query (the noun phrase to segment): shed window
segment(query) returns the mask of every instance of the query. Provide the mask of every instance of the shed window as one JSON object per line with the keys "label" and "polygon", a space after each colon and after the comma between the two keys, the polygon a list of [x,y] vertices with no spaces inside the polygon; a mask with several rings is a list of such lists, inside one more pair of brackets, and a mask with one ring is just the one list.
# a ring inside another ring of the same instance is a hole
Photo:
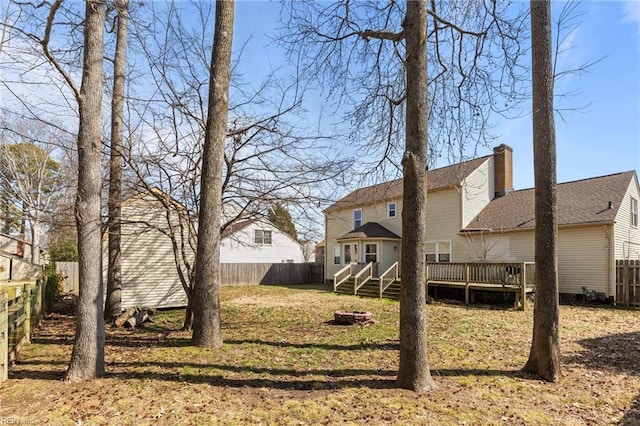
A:
{"label": "shed window", "polygon": [[426,258],[427,262],[451,262],[451,250],[452,246],[451,241],[432,241],[426,243],[426,251],[427,253]]}
{"label": "shed window", "polygon": [[270,230],[257,230],[256,228],[255,232],[254,239],[255,244],[262,245],[271,245],[272,243],[272,231]]}
{"label": "shed window", "polygon": [[632,197],[631,198],[631,226],[636,227],[638,226],[638,200]]}
{"label": "shed window", "polygon": [[397,217],[397,206],[395,202],[391,202],[387,204],[388,218],[392,219]]}
{"label": "shed window", "polygon": [[357,209],[353,211],[353,219],[354,229],[358,228],[358,227],[362,226],[362,211],[361,209]]}

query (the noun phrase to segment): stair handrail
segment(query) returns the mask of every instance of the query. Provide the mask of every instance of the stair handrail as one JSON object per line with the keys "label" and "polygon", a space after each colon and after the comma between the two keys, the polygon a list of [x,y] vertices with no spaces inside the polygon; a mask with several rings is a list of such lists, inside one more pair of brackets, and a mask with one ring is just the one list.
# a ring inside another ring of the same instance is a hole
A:
{"label": "stair handrail", "polygon": [[[346,281],[351,277],[352,273],[352,268],[354,264],[350,263],[344,267],[334,274],[334,293],[337,289],[337,287]],[[345,278],[344,278],[339,281],[338,282],[338,277],[346,271],[348,271],[348,273]]]}
{"label": "stair handrail", "polygon": [[[373,277],[373,262],[369,262],[365,267],[354,276],[354,295],[356,295],[359,288],[360,288],[368,281]],[[358,284],[359,279],[368,271],[368,274],[364,278],[360,284]]]}
{"label": "stair handrail", "polygon": [[[397,261],[392,265],[384,272],[379,276],[380,281],[379,296],[382,299],[384,291],[394,282],[397,281],[399,277],[398,270],[398,263]],[[390,274],[392,270],[395,270],[395,275],[392,276],[388,283],[389,284],[384,284],[384,282],[386,275]]]}

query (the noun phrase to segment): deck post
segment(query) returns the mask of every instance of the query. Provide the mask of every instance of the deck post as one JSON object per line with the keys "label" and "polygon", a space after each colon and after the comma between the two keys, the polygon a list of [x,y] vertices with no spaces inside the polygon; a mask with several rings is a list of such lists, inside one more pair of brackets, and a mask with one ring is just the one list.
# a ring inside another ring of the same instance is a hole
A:
{"label": "deck post", "polygon": [[520,266],[520,275],[521,297],[521,305],[520,309],[523,311],[527,310],[526,309],[526,288],[527,290],[526,281],[526,267],[525,263],[521,263]]}
{"label": "deck post", "polygon": [[469,263],[465,263],[465,272],[464,276],[465,284],[465,304],[469,304],[470,300],[470,288],[469,290],[470,282],[470,267]]}

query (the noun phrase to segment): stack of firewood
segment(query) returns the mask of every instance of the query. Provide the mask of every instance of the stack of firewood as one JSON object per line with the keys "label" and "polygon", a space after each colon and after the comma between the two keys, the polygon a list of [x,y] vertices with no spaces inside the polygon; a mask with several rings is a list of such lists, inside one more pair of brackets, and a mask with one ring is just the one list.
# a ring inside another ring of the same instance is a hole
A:
{"label": "stack of firewood", "polygon": [[144,323],[149,322],[153,323],[154,322],[151,316],[157,311],[153,308],[143,308],[133,307],[124,311],[115,321],[115,325],[118,327],[131,328],[142,327]]}

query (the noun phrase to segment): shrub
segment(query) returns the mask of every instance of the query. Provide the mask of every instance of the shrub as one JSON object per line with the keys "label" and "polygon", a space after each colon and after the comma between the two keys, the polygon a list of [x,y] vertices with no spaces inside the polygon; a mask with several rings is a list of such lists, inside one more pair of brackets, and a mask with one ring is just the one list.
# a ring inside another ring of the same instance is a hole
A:
{"label": "shrub", "polygon": [[63,285],[64,275],[61,273],[51,272],[46,276],[45,293],[46,307],[47,311],[51,311],[52,307],[59,298],[64,289]]}

